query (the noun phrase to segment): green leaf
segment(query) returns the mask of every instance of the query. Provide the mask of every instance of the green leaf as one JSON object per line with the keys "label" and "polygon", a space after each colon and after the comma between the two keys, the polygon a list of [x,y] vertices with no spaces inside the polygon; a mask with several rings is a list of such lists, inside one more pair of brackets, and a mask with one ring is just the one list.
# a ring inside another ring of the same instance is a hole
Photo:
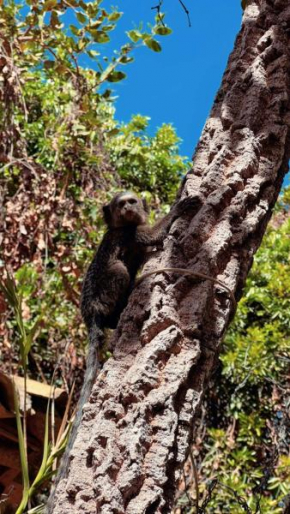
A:
{"label": "green leaf", "polygon": [[43,448],[43,455],[42,462],[37,474],[31,487],[30,494],[37,488],[38,483],[41,483],[47,467],[47,462],[48,460],[50,447],[49,442],[49,415],[51,402],[51,398],[53,395],[53,388],[51,385],[51,391],[49,399],[47,405],[46,415],[45,418]]}
{"label": "green leaf", "polygon": [[0,280],[0,289],[13,309],[17,308],[18,304],[17,294],[16,291],[16,286],[13,277],[11,277],[7,272],[7,277],[5,281]]}
{"label": "green leaf", "polygon": [[111,96],[112,92],[110,89],[106,89],[104,93],[102,95],[103,98],[107,99]]}
{"label": "green leaf", "polygon": [[89,31],[94,41],[98,43],[106,43],[110,41],[110,39],[108,35],[103,31],[99,30],[91,30]]}
{"label": "green leaf", "polygon": [[42,316],[39,316],[32,327],[29,331],[26,338],[25,347],[24,349],[25,357],[27,356],[31,348],[31,346],[37,331],[42,320]]}
{"label": "green leaf", "polygon": [[102,21],[103,20],[99,19],[94,22],[90,24],[90,29],[95,29],[99,27],[102,23]]}
{"label": "green leaf", "polygon": [[109,24],[104,26],[103,27],[103,31],[108,32],[115,29],[115,25],[113,24]]}
{"label": "green leaf", "polygon": [[129,57],[126,55],[122,56],[119,60],[119,63],[123,64],[127,64],[135,60],[134,59],[133,57]]}
{"label": "green leaf", "polygon": [[153,32],[157,35],[162,36],[170,35],[172,33],[172,29],[169,28],[169,27],[161,25],[158,25],[153,28]]}
{"label": "green leaf", "polygon": [[126,33],[131,40],[135,43],[142,39],[142,35],[139,31],[135,30],[130,30],[132,31],[127,31]]}
{"label": "green leaf", "polygon": [[72,33],[77,37],[81,34],[81,30],[74,26],[75,25],[70,25],[69,27]]}
{"label": "green leaf", "polygon": [[94,59],[95,58],[100,55],[100,52],[98,52],[94,50],[88,50],[87,53],[89,56],[90,57]]}
{"label": "green leaf", "polygon": [[158,12],[155,17],[155,20],[157,24],[160,24],[161,21],[162,23],[165,17],[165,13],[161,12]]}
{"label": "green leaf", "polygon": [[144,42],[148,48],[149,48],[155,52],[160,52],[162,49],[159,43],[155,40],[151,38],[147,38],[143,40],[145,41]]}
{"label": "green leaf", "polygon": [[49,11],[53,9],[57,4],[57,0],[46,0],[43,6],[43,10],[45,11]]}
{"label": "green leaf", "polygon": [[112,136],[118,135],[120,133],[120,129],[116,128],[114,128],[106,132],[106,135],[111,137]]}
{"label": "green leaf", "polygon": [[108,76],[107,79],[108,82],[118,82],[126,78],[126,74],[120,71],[113,70]]}
{"label": "green leaf", "polygon": [[81,51],[86,47],[87,43],[87,39],[85,38],[83,39],[79,39],[77,44],[79,52],[80,51]]}
{"label": "green leaf", "polygon": [[123,12],[118,12],[116,11],[112,13],[108,16],[108,20],[111,21],[116,21],[120,19],[123,14]]}
{"label": "green leaf", "polygon": [[126,54],[132,50],[132,47],[130,43],[128,43],[124,45],[121,48],[121,52],[122,54]]}
{"label": "green leaf", "polygon": [[81,12],[76,12],[76,16],[79,22],[83,24],[87,22],[87,17]]}

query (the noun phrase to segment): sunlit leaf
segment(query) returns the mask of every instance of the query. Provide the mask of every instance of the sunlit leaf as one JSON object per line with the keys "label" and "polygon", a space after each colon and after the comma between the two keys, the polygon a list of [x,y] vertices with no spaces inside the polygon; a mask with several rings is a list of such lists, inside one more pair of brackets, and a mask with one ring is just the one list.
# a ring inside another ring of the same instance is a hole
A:
{"label": "sunlit leaf", "polygon": [[120,129],[116,128],[114,128],[106,132],[106,136],[107,136],[111,137],[119,134],[120,133]]}
{"label": "sunlit leaf", "polygon": [[145,45],[149,48],[155,52],[160,52],[162,49],[159,43],[155,40],[151,38],[145,38],[144,41]]}
{"label": "sunlit leaf", "polygon": [[46,0],[44,3],[43,7],[44,11],[49,11],[51,10],[57,5],[58,1],[59,0]]}
{"label": "sunlit leaf", "polygon": [[135,30],[131,30],[126,32],[129,38],[135,43],[142,39],[142,35],[139,31]]}
{"label": "sunlit leaf", "polygon": [[126,74],[120,71],[113,70],[108,76],[107,79],[108,82],[118,82],[126,78]]}
{"label": "sunlit leaf", "polygon": [[126,55],[125,55],[123,56],[119,59],[119,62],[122,64],[127,64],[135,60],[134,59],[133,57],[130,57]]}
{"label": "sunlit leaf", "polygon": [[78,20],[81,24],[83,24],[87,22],[87,17],[81,12],[76,12],[76,16]]}
{"label": "sunlit leaf", "polygon": [[123,12],[118,12],[116,11],[112,13],[108,16],[108,20],[111,21],[116,21],[120,19],[123,14]]}
{"label": "sunlit leaf", "polygon": [[79,29],[75,26],[74,25],[70,25],[70,29],[73,34],[78,37],[80,34],[81,36],[81,29]]}
{"label": "sunlit leaf", "polygon": [[94,50],[88,50],[87,53],[91,58],[95,58],[99,56],[100,54],[101,53]]}
{"label": "sunlit leaf", "polygon": [[102,26],[103,21],[100,19],[99,19],[94,22],[90,24],[89,30],[98,28],[101,24]]}
{"label": "sunlit leaf", "polygon": [[90,33],[94,41],[98,43],[108,43],[110,40],[109,36],[103,31],[99,30],[90,30]]}
{"label": "sunlit leaf", "polygon": [[158,25],[154,27],[153,31],[156,35],[163,36],[170,35],[172,33],[172,29],[169,28],[169,27],[161,25]]}

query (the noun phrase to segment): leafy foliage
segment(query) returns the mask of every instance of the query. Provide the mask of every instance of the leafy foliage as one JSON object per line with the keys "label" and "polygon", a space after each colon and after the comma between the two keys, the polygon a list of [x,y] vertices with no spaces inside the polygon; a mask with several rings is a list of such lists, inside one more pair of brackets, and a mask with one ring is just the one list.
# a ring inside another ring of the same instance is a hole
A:
{"label": "leafy foliage", "polygon": [[[118,190],[134,188],[138,192],[142,192],[155,208],[167,209],[181,176],[186,170],[185,158],[178,156],[178,139],[172,125],[163,125],[154,136],[148,136],[148,118],[137,115],[127,124],[119,124],[115,119],[112,92],[107,85],[126,76],[119,69],[133,60],[132,54],[139,45],[152,46],[159,31],[160,20],[148,30],[136,29],[128,32],[129,40],[115,55],[111,61],[104,59],[104,47],[122,14],[116,9],[107,12],[100,0],[88,3],[77,0],[68,3],[61,0],[27,1],[24,7],[10,0],[0,4],[0,15],[2,56],[0,60],[1,93],[0,102],[0,151],[2,163],[0,182],[3,192],[5,213],[2,260],[15,271],[19,291],[23,298],[23,323],[29,329],[39,317],[37,340],[31,341],[33,353],[44,365],[44,374],[48,379],[56,362],[60,362],[59,379],[64,374],[69,385],[72,381],[71,368],[83,369],[83,352],[79,342],[86,339],[84,328],[80,321],[78,308],[81,277],[104,230],[100,207]],[[8,333],[2,324],[1,331],[5,340],[12,339],[16,323],[10,319],[9,311],[3,304],[2,311],[8,322]],[[4,358],[14,356],[16,369],[18,357],[11,349],[4,346]],[[162,16],[162,36],[171,33]],[[76,346],[80,352],[81,362],[76,355]],[[37,371],[30,362],[31,373]],[[69,26],[65,20],[74,20]]]}
{"label": "leafy foliage", "polygon": [[[22,499],[20,504],[17,509],[16,514],[20,514],[25,511],[28,503],[42,483],[50,479],[53,474],[53,465],[58,456],[62,453],[66,445],[70,428],[70,423],[66,427],[67,420],[67,416],[70,400],[69,401],[55,445],[51,445],[49,439],[49,421],[53,422],[53,416],[50,421],[51,407],[51,399],[48,401],[45,425],[43,447],[43,458],[38,473],[30,486],[28,450],[27,449],[27,409],[26,405],[27,385],[27,359],[31,346],[39,321],[38,319],[31,329],[27,331],[23,318],[23,311],[22,306],[23,292],[19,293],[13,279],[5,269],[5,277],[0,280],[0,290],[9,305],[13,311],[15,321],[19,336],[18,339],[21,358],[22,369],[24,374],[24,404],[23,421],[21,416],[18,393],[14,382],[14,404],[19,446],[19,451],[22,471],[23,489]],[[51,397],[53,394],[53,388],[51,388]]]}
{"label": "leafy foliage", "polygon": [[184,159],[178,155],[178,149],[179,139],[176,135],[174,128],[170,125],[164,125],[158,129],[154,137],[149,137],[146,131],[148,124],[148,118],[136,114],[127,125],[122,125],[119,134],[115,139],[114,146],[109,147],[110,157],[112,162],[121,180],[129,184],[136,190],[141,192],[146,191],[147,198],[150,202],[155,199],[162,199],[167,204],[173,201],[176,189],[185,170]]}

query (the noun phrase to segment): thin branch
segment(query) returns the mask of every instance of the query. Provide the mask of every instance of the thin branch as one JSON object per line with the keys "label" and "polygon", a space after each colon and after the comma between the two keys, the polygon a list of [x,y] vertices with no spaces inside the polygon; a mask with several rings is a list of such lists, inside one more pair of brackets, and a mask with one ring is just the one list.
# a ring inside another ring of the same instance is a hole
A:
{"label": "thin branch", "polygon": [[200,513],[199,512],[199,490],[198,475],[196,466],[194,458],[191,449],[189,453],[193,471],[194,481],[196,495],[195,504],[196,510],[196,514]]}
{"label": "thin branch", "polygon": [[[164,26],[164,23],[161,14],[161,9],[163,2],[163,0],[159,0],[159,2],[156,6],[152,6],[151,9],[157,11],[157,16],[159,19],[161,24]],[[191,24],[190,13],[185,4],[182,0],[178,0],[182,8],[186,14],[188,21],[188,25],[189,27],[193,26]]]}
{"label": "thin branch", "polygon": [[191,27],[191,24],[190,13],[186,6],[183,2],[182,0],[178,0],[181,5],[187,16],[188,22],[188,26]]}
{"label": "thin branch", "polygon": [[183,475],[185,491],[185,494],[187,498],[189,505],[192,505],[193,503],[192,499],[189,494],[187,488],[186,480],[186,476],[184,468],[183,469],[182,471]]}
{"label": "thin branch", "polygon": [[157,12],[157,16],[161,24],[161,25],[165,26],[164,22],[163,21],[161,14],[161,9],[163,2],[163,0],[159,0],[159,1],[158,5],[151,7],[151,10],[156,10]]}

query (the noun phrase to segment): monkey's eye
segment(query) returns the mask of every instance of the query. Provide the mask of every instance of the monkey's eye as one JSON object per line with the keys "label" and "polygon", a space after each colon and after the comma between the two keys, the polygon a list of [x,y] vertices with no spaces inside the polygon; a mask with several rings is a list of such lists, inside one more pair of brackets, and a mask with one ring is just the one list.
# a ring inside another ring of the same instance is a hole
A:
{"label": "monkey's eye", "polygon": [[119,200],[118,206],[121,208],[125,205],[126,201],[124,200],[120,201]]}
{"label": "monkey's eye", "polygon": [[131,198],[127,201],[132,205],[137,203],[137,200],[134,198]]}

